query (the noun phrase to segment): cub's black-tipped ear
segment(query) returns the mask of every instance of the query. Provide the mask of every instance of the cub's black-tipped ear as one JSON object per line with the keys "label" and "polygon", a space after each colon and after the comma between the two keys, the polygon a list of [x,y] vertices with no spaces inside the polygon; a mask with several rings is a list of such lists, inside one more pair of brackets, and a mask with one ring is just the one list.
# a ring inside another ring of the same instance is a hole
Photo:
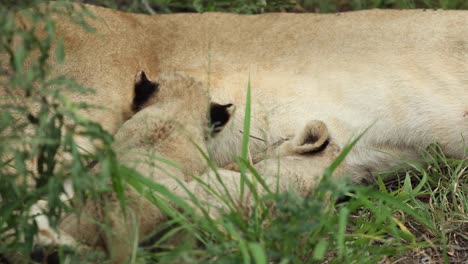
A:
{"label": "cub's black-tipped ear", "polygon": [[225,104],[223,105],[213,102],[211,103],[210,104],[210,120],[211,134],[213,135],[218,133],[223,129],[230,119],[236,107],[232,104]]}
{"label": "cub's black-tipped ear", "polygon": [[155,82],[150,81],[147,77],[144,71],[140,71],[135,75],[134,92],[134,96],[132,106],[132,111],[136,113],[143,108],[144,104],[148,101],[159,88],[159,84]]}
{"label": "cub's black-tipped ear", "polygon": [[326,148],[329,143],[329,136],[328,129],[324,122],[317,120],[312,121],[308,122],[303,130],[293,138],[292,143],[291,141],[293,151],[298,154],[307,154],[316,153],[322,151]]}

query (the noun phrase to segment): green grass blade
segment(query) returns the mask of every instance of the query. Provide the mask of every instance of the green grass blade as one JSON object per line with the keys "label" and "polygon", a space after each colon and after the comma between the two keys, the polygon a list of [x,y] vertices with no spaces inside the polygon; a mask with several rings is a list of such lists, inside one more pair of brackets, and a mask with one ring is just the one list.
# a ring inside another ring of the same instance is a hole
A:
{"label": "green grass blade", "polygon": [[347,223],[347,219],[350,212],[348,208],[344,207],[340,209],[339,213],[338,230],[336,234],[337,247],[338,251],[338,257],[342,259],[344,255],[345,243],[345,235]]}
{"label": "green grass blade", "polygon": [[326,178],[331,179],[333,173],[344,160],[345,158],[357,143],[370,128],[371,127],[367,128],[357,137],[349,144],[344,147],[342,151],[339,155],[332,163],[329,167],[326,168],[324,174]]}
{"label": "green grass blade", "polygon": [[[232,196],[224,182],[221,178],[220,176],[216,165],[210,157],[203,150],[199,145],[192,141],[193,145],[197,148],[199,152],[203,157],[207,163],[209,167],[215,174],[216,180],[220,183],[225,195],[226,195],[229,202],[225,202],[225,203],[232,211],[233,207],[231,206],[235,205],[235,200]],[[199,179],[198,177],[194,177],[199,183],[204,185],[213,195],[218,196],[223,200],[223,203],[225,200],[222,195],[217,192],[207,184]]]}
{"label": "green grass blade", "polygon": [[264,180],[259,174],[256,170],[248,161],[243,160],[239,161],[244,164],[244,165],[249,171],[256,181],[266,190],[268,194],[271,194],[272,192],[271,190]]}
{"label": "green grass blade", "polygon": [[316,260],[323,260],[326,254],[328,247],[328,241],[324,239],[320,239],[316,245],[313,252],[313,259]]}
{"label": "green grass blade", "polygon": [[[245,112],[244,121],[243,134],[241,154],[241,159],[246,160],[248,160],[249,145],[250,131],[251,106],[251,90],[250,75],[249,77],[247,91],[246,99]],[[246,174],[246,169],[244,165],[240,164],[239,163],[240,167],[241,176],[240,181],[240,197],[241,201],[244,194],[244,186]]]}
{"label": "green grass blade", "polygon": [[265,251],[262,246],[258,243],[250,243],[248,244],[251,254],[252,252],[252,257],[254,261],[255,264],[266,264],[267,262],[267,257]]}

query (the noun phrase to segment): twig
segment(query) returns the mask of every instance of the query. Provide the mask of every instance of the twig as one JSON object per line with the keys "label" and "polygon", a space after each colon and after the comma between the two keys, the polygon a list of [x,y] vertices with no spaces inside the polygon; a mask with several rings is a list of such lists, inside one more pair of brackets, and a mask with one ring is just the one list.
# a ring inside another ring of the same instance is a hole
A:
{"label": "twig", "polygon": [[[250,138],[251,136],[251,138],[265,142],[267,141],[263,139],[252,135],[249,135]],[[243,134],[245,133],[241,130],[238,131]]]}

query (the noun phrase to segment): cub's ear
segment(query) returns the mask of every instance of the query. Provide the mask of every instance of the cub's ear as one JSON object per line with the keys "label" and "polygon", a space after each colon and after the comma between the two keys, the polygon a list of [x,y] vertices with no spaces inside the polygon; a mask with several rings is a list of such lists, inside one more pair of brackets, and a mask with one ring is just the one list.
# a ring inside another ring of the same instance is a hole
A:
{"label": "cub's ear", "polygon": [[135,113],[141,110],[151,97],[158,91],[159,85],[158,83],[150,81],[147,77],[144,71],[140,71],[135,75],[134,92],[134,96],[132,104],[132,111]]}
{"label": "cub's ear", "polygon": [[292,141],[290,146],[292,151],[298,154],[310,154],[320,152],[326,148],[329,143],[329,136],[327,127],[324,122],[318,120],[314,120],[308,122],[303,130],[294,137]]}
{"label": "cub's ear", "polygon": [[223,129],[230,119],[234,112],[235,108],[236,107],[232,104],[226,104],[222,105],[211,101],[210,106],[210,121],[211,135],[214,135],[218,133]]}

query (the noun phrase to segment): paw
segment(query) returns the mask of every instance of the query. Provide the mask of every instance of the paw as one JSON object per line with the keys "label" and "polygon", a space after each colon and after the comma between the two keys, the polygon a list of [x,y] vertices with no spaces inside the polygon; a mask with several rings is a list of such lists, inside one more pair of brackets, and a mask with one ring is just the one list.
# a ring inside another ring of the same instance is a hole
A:
{"label": "paw", "polygon": [[30,208],[30,214],[33,218],[37,226],[38,230],[34,243],[38,246],[42,247],[47,246],[64,245],[73,247],[77,245],[74,239],[65,233],[59,230],[55,230],[51,227],[48,219],[44,212],[47,208],[47,202],[43,200],[40,200]]}

